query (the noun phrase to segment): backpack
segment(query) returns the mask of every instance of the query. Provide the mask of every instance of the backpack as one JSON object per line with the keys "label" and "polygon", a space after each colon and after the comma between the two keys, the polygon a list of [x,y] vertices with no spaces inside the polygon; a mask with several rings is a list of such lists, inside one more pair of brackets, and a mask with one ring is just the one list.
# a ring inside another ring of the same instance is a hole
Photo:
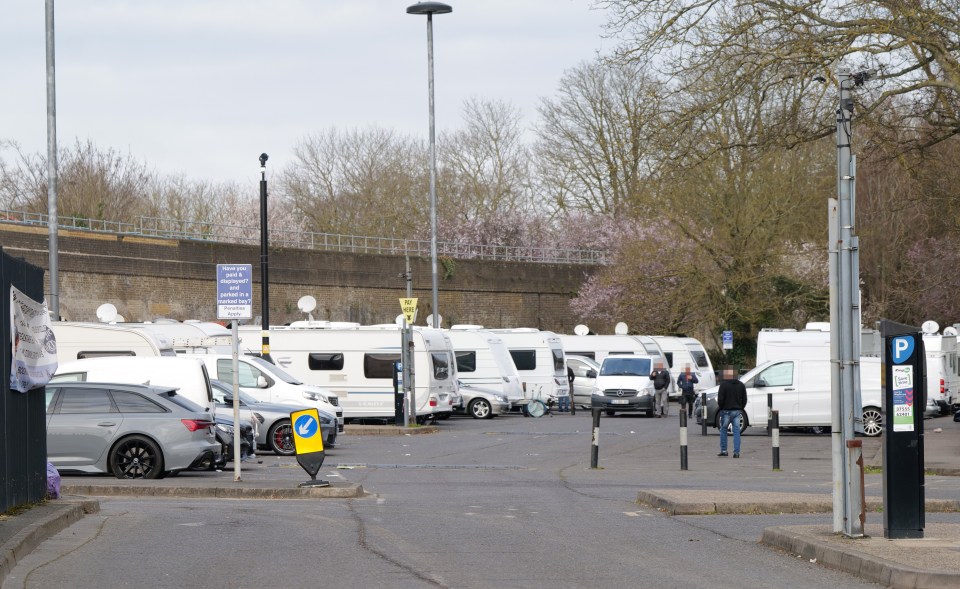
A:
{"label": "backpack", "polygon": [[661,370],[656,373],[654,380],[654,387],[657,389],[662,389],[667,387],[669,383],[669,375],[666,370]]}

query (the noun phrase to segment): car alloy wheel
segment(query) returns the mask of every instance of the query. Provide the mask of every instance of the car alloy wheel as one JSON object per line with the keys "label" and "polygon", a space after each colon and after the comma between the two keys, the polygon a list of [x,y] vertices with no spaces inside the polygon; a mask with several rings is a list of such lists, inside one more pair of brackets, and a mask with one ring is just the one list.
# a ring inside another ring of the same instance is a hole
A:
{"label": "car alloy wheel", "polygon": [[289,419],[283,419],[276,422],[272,427],[268,434],[268,440],[271,450],[278,455],[287,456],[296,454],[293,440],[291,423]]}
{"label": "car alloy wheel", "polygon": [[883,430],[883,418],[882,413],[877,407],[868,407],[864,409],[862,418],[863,422],[863,428],[865,436],[874,437],[879,436]]}
{"label": "car alloy wheel", "polygon": [[476,419],[485,419],[490,418],[493,416],[491,404],[486,399],[480,398],[476,398],[471,401],[469,405],[469,412],[472,417]]}
{"label": "car alloy wheel", "polygon": [[110,460],[111,470],[116,477],[122,479],[156,479],[163,475],[163,459],[159,447],[149,438],[134,435],[123,439],[117,443],[111,453]]}

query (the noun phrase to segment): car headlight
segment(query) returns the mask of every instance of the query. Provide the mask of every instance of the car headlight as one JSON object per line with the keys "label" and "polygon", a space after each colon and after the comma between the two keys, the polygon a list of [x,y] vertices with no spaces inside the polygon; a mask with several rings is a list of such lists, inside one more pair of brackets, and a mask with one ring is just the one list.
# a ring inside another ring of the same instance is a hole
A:
{"label": "car headlight", "polygon": [[496,401],[502,404],[505,403],[507,403],[507,398],[503,396],[498,395],[496,396],[495,397]]}
{"label": "car headlight", "polygon": [[334,419],[326,415],[320,415],[320,423],[323,425],[328,426],[332,426],[334,422]]}
{"label": "car headlight", "polygon": [[309,391],[304,391],[302,394],[304,398],[314,401],[318,401],[322,398],[320,394],[315,392]]}
{"label": "car headlight", "polygon": [[219,423],[216,424],[217,429],[226,434],[232,436],[234,433],[234,427],[230,425]]}
{"label": "car headlight", "polygon": [[598,396],[604,396],[604,394],[603,390],[598,387],[594,387],[592,394]]}

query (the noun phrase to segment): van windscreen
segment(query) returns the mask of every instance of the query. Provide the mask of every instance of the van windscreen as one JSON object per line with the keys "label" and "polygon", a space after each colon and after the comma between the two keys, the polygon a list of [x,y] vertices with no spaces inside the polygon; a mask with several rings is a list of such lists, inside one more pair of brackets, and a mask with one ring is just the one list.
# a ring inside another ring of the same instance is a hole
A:
{"label": "van windscreen", "polygon": [[624,357],[609,357],[604,360],[601,368],[600,375],[607,376],[615,375],[618,376],[649,376],[651,372],[651,360],[648,358]]}

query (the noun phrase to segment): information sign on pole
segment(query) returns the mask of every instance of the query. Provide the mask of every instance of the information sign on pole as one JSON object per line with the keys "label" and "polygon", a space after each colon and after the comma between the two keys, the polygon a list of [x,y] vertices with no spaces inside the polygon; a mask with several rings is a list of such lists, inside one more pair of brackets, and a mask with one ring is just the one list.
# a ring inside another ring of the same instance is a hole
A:
{"label": "information sign on pole", "polygon": [[311,480],[297,485],[301,487],[322,487],[329,486],[330,482],[316,479],[317,474],[325,458],[322,431],[320,425],[319,414],[316,408],[290,412],[290,420],[297,462],[311,476]]}
{"label": "information sign on pole", "polygon": [[733,331],[722,331],[722,350],[733,350]]}
{"label": "information sign on pole", "polygon": [[253,306],[252,269],[252,264],[217,264],[217,319],[251,319]]}

